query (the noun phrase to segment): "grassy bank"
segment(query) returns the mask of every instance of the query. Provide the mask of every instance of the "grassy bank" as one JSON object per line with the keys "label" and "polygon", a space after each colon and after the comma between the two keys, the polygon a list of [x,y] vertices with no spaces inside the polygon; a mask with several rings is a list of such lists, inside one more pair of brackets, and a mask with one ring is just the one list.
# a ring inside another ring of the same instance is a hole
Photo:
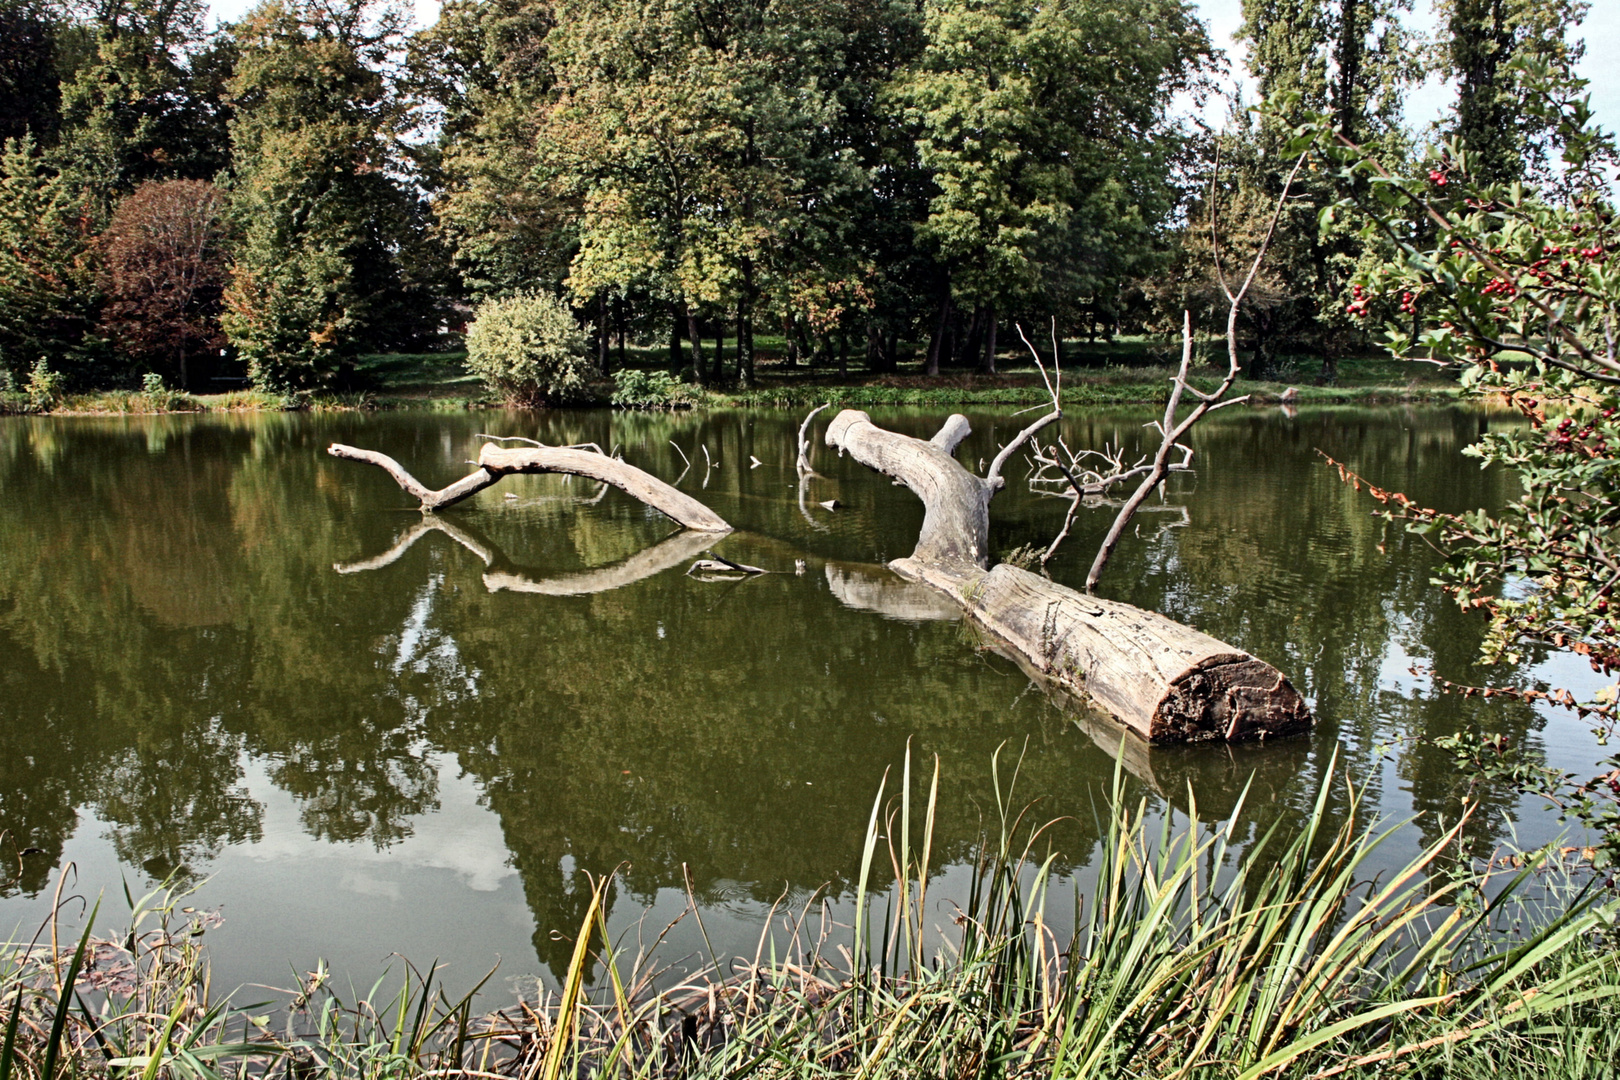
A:
{"label": "grassy bank", "polygon": [[[452,1001],[416,974],[357,997],[340,997],[323,970],[271,1007],[214,999],[192,921],[161,893],[134,905],[131,930],[110,941],[9,949],[0,961],[0,1014],[8,1023],[0,1076],[41,1080],[92,1074],[213,1080],[224,1076],[485,1078],[632,1077],[1301,1077],[1607,1077],[1620,1056],[1620,969],[1612,894],[1580,889],[1547,858],[1533,857],[1507,882],[1446,866],[1452,831],[1394,873],[1374,874],[1374,855],[1387,836],[1321,794],[1302,832],[1268,837],[1228,860],[1242,825],[1149,828],[1146,805],[1126,806],[1118,776],[1090,887],[1069,895],[1053,881],[1041,830],[1006,815],[978,858],[971,894],[959,912],[927,896],[936,774],[926,796],[913,788],[909,761],[898,791],[878,791],[856,880],[887,886],[857,896],[855,926],[836,925],[817,904],[772,914],[779,932],[752,961],[720,964],[678,986],[656,986],[657,956],[631,955],[609,940],[597,890],[558,992],[480,1017],[470,997]],[[1072,905],[1073,936],[1061,941],[1051,927],[1059,905]]]}
{"label": "grassy bank", "polygon": [[[454,410],[497,406],[479,381],[465,370],[463,353],[379,354],[360,359],[355,391],[287,397],[244,388],[194,394],[115,391],[68,395],[48,401],[31,400],[25,393],[0,394],[0,413],[123,414],[309,409],[313,410],[400,409]],[[923,376],[919,362],[902,363],[899,373],[878,375],[855,371],[841,377],[834,368],[785,364],[782,343],[761,338],[756,388],[696,389],[685,395],[700,405],[720,407],[807,407],[824,402],[853,407],[901,406],[1032,405],[1047,400],[1038,375],[1026,356],[1004,355],[997,376],[950,370],[938,376]],[[1275,402],[1291,387],[1299,404],[1358,405],[1405,402],[1440,403],[1458,399],[1456,383],[1427,365],[1402,363],[1382,356],[1340,359],[1333,382],[1319,385],[1320,360],[1288,359],[1278,380],[1239,380],[1235,394],[1252,394],[1257,402]],[[1163,403],[1175,368],[1161,346],[1144,338],[1092,345],[1067,343],[1063,401],[1072,407]],[[668,356],[660,349],[632,348],[624,356],[630,368],[664,370]],[[591,405],[606,405],[614,387],[605,379],[592,386]],[[1212,387],[1219,377],[1212,371],[1194,384]]]}

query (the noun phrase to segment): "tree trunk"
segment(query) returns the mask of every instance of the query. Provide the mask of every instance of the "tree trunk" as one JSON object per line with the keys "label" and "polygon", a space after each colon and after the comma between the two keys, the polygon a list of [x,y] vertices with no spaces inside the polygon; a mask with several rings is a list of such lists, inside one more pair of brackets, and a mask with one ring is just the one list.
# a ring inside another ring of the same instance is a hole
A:
{"label": "tree trunk", "polygon": [[615,299],[615,316],[617,332],[617,341],[618,363],[621,370],[627,366],[627,359],[625,301],[622,296]]}
{"label": "tree trunk", "polygon": [[958,340],[954,343],[957,347],[952,361],[957,364],[966,364],[973,355],[980,339],[979,330],[981,319],[981,308],[975,308]]}
{"label": "tree trunk", "polygon": [[941,352],[945,344],[951,310],[951,303],[948,290],[940,302],[938,316],[933,334],[930,340],[924,370],[924,375],[935,376],[939,375]]}
{"label": "tree trunk", "polygon": [[689,303],[685,307],[688,335],[692,348],[694,376],[699,386],[706,386],[708,382],[705,369],[705,358],[703,352],[703,344],[697,317]]}
{"label": "tree trunk", "polygon": [[737,340],[739,381],[743,388],[752,388],[755,384],[755,362],[752,332],[752,302],[754,295],[754,268],[751,258],[744,257],[742,263],[744,284],[742,296],[739,301]]}
{"label": "tree trunk", "polygon": [[1065,690],[1085,693],[1142,737],[1158,742],[1264,738],[1308,729],[1312,718],[1302,698],[1279,671],[1252,656],[1158,614],[1086,595],[1006,564],[988,569],[988,505],[1001,480],[980,479],[957,462],[952,453],[969,428],[964,417],[953,416],[932,440],[920,440],[878,428],[863,411],[844,410],[827,427],[825,442],[906,485],[924,501],[925,517],[913,554],[889,565],[900,576],[931,585],[960,605],[973,619]]}
{"label": "tree trunk", "polygon": [[996,374],[996,356],[998,320],[995,308],[991,305],[986,312],[986,338],[981,373],[992,375]]}
{"label": "tree trunk", "polygon": [[671,333],[669,343],[669,360],[671,367],[671,374],[677,377],[681,376],[684,366],[682,340],[683,342],[682,325],[683,317],[681,311],[672,304]]}
{"label": "tree trunk", "polygon": [[610,344],[609,340],[610,330],[608,315],[608,303],[605,291],[597,293],[597,337],[598,365],[601,373],[605,378],[611,374],[609,355]]}
{"label": "tree trunk", "polygon": [[784,366],[791,369],[798,365],[799,355],[799,346],[796,334],[795,317],[791,314],[782,315],[782,325],[785,344],[785,355]]}

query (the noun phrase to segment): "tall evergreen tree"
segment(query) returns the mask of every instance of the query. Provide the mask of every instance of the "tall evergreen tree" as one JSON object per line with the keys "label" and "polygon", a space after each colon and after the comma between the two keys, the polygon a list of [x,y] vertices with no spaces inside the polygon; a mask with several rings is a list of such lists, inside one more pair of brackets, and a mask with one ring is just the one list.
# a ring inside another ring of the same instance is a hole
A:
{"label": "tall evergreen tree", "polygon": [[1486,183],[1518,180],[1545,163],[1546,141],[1553,133],[1541,112],[1525,107],[1529,90],[1512,60],[1529,60],[1567,75],[1584,50],[1583,42],[1569,39],[1568,31],[1580,22],[1588,7],[1584,0],[1442,0],[1445,36],[1441,52],[1442,70],[1457,82],[1457,103],[1445,135],[1466,147],[1469,171],[1476,180]]}
{"label": "tall evergreen tree", "polygon": [[97,300],[92,249],[94,238],[93,218],[84,193],[71,178],[50,167],[30,136],[6,141],[0,154],[0,371],[17,378],[40,362],[82,384],[90,377],[89,363],[98,353],[93,335]]}
{"label": "tall evergreen tree", "polygon": [[[1219,180],[1217,196],[1228,225],[1240,235],[1263,227],[1292,163],[1281,158],[1281,148],[1297,122],[1308,114],[1329,114],[1339,134],[1399,161],[1411,152],[1402,114],[1403,96],[1422,77],[1421,54],[1401,20],[1411,0],[1243,0],[1244,22],[1239,36],[1246,43],[1248,64],[1266,104],[1258,123],[1236,123],[1225,141],[1225,176]],[[1243,315],[1252,348],[1249,375],[1256,378],[1273,376],[1282,351],[1306,351],[1322,356],[1321,379],[1334,378],[1337,353],[1363,337],[1344,314],[1342,295],[1362,256],[1362,241],[1344,222],[1320,227],[1321,211],[1337,198],[1326,185],[1308,176],[1298,179],[1268,255],[1270,285]],[[1214,263],[1203,237],[1192,238],[1197,282],[1213,282]],[[1208,230],[1208,202],[1199,208],[1200,228]]]}

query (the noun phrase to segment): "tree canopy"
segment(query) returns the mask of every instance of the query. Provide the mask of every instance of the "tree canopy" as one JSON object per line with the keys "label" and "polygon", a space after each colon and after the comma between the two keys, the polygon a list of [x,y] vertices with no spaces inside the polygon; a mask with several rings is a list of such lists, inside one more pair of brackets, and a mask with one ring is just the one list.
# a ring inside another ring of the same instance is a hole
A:
{"label": "tree canopy", "polygon": [[[849,365],[852,348],[871,372],[993,366],[1008,321],[1056,319],[1068,332],[1160,331],[1211,292],[1216,267],[1201,224],[1214,208],[1241,239],[1279,192],[1291,125],[1319,110],[1343,137],[1395,161],[1418,161],[1427,138],[1401,115],[1405,91],[1431,73],[1456,80],[1457,110],[1434,135],[1466,145],[1482,179],[1551,178],[1549,128],[1529,110],[1519,59],[1566,70],[1579,54],[1580,1],[1447,0],[1433,49],[1420,49],[1404,0],[1244,0],[1240,41],[1267,108],[1256,117],[1239,101],[1220,137],[1204,129],[1191,108],[1236,59],[1215,50],[1191,0],[810,0],[449,0],[434,25],[413,32],[401,10],[379,0],[266,0],[233,24],[207,29],[201,0],[0,0],[0,138],[8,143],[6,183],[26,193],[0,224],[0,355],[14,378],[44,356],[77,386],[114,385],[169,364],[130,333],[133,300],[110,293],[112,240],[97,240],[149,183],[212,183],[231,207],[221,235],[222,302],[207,306],[198,341],[264,389],[292,394],[351,385],[356,355],[405,347],[453,347],[478,303],[543,292],[569,304],[606,375],[609,336],[670,343],[670,369],[700,382],[756,378],[755,327],[786,340],[784,362]],[[1321,178],[1308,177],[1288,210],[1263,284],[1241,327],[1258,376],[1290,350],[1332,357],[1370,342],[1344,309],[1353,276],[1381,255],[1328,210],[1335,197]]]}

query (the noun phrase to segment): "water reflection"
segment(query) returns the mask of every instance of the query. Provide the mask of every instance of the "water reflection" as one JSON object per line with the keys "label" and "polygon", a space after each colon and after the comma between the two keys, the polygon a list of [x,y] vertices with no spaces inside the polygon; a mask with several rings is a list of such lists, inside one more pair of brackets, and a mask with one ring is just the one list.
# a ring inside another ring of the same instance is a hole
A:
{"label": "water reflection", "polygon": [[[534,416],[272,416],[0,421],[0,827],[6,847],[38,849],[2,887],[19,902],[46,889],[54,867],[99,845],[146,877],[209,873],[226,854],[318,841],[337,858],[399,857],[431,815],[462,814],[469,790],[497,828],[530,915],[535,958],[561,964],[589,897],[585,876],[615,870],[633,906],[685,885],[717,904],[848,887],[877,779],[905,750],[941,757],[945,779],[936,846],[944,863],[966,857],[995,805],[987,764],[999,744],[1026,747],[1019,788],[1065,825],[1053,834],[1066,868],[1085,864],[1120,738],[1107,721],[1054,703],[961,623],[951,605],[881,569],[912,546],[923,510],[905,489],[817,447],[814,479],[793,470],[798,417],[777,413],[616,414],[575,412]],[[1406,669],[1417,660],[1466,683],[1482,627],[1428,585],[1433,553],[1388,528],[1312,454],[1318,446],[1366,475],[1447,510],[1500,505],[1510,489],[1458,453],[1479,431],[1477,416],[1453,411],[1283,412],[1226,413],[1196,434],[1198,473],[1177,479],[1162,513],[1121,546],[1104,585],[1110,595],[1165,612],[1278,665],[1313,702],[1320,724],[1312,737],[1263,747],[1155,751],[1127,743],[1125,765],[1152,803],[1211,815],[1225,813],[1253,774],[1251,829],[1304,814],[1335,744],[1376,807],[1397,815],[1423,810],[1419,833],[1433,839],[1461,793],[1450,762],[1403,740],[1486,726],[1540,751],[1541,716],[1523,704],[1432,696]],[[515,477],[439,518],[421,516],[382,472],[326,457],[331,440],[382,450],[432,486],[463,475],[478,431],[616,448],[652,474],[680,481],[740,529],[723,540],[685,533],[621,493],[552,477]],[[996,551],[1049,540],[1067,506],[1014,483],[993,504]],[[213,883],[246,921],[313,887],[295,868],[282,879]],[[680,572],[709,546],[730,558],[784,571],[803,559],[812,570],[706,585]],[[1066,420],[1070,447],[1140,440],[1142,416],[1122,411]],[[1490,790],[1469,838],[1480,853],[1528,822],[1510,792]],[[1051,572],[1077,583],[1112,512],[1085,510]],[[454,880],[410,901],[476,927],[486,893]],[[296,923],[264,915],[253,944],[275,974],[306,942]],[[986,457],[1019,426],[1016,417],[979,414],[963,454]],[[340,894],[296,910],[358,935]],[[939,426],[937,413],[890,412],[879,421],[923,437]],[[388,948],[434,951],[402,939]]]}

